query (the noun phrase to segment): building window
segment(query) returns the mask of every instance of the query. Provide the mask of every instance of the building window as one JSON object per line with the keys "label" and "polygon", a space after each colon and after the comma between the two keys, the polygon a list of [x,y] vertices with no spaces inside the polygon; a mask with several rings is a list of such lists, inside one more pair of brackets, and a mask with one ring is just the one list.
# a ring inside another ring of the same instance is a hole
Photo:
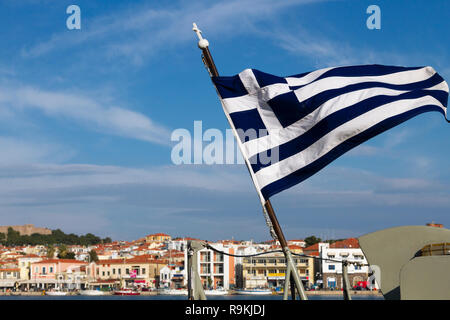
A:
{"label": "building window", "polygon": [[335,270],[335,265],[329,265],[328,268],[328,270]]}
{"label": "building window", "polygon": [[201,264],[200,269],[201,267],[201,273],[206,274],[207,274],[211,273],[210,264]]}
{"label": "building window", "polygon": [[118,269],[118,274],[121,275],[121,269]]}
{"label": "building window", "polygon": [[128,276],[129,272],[129,269],[127,267],[126,269],[126,273]]}
{"label": "building window", "polygon": [[46,272],[46,267],[42,267],[42,274],[44,274],[45,276]]}
{"label": "building window", "polygon": [[146,273],[146,269],[144,268],[143,267],[141,273],[144,274]]}
{"label": "building window", "polygon": [[102,275],[105,276],[105,271],[104,272],[103,270]]}
{"label": "building window", "polygon": [[200,261],[203,262],[209,262],[211,261],[210,252],[201,252]]}
{"label": "building window", "polygon": [[112,272],[112,274],[115,275],[116,268],[115,270],[113,267]]}
{"label": "building window", "polygon": [[224,257],[222,253],[215,253],[215,261],[218,262],[222,262],[224,261]]}
{"label": "building window", "polygon": [[222,274],[223,272],[224,274],[224,270],[223,265],[220,265],[216,266],[216,273]]}
{"label": "building window", "polygon": [[53,273],[53,267],[50,267],[50,271],[48,272]]}

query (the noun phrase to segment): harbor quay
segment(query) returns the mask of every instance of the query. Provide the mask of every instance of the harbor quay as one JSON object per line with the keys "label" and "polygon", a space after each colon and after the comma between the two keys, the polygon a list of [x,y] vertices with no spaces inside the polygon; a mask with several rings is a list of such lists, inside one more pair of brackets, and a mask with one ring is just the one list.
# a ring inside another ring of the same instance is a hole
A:
{"label": "harbor quay", "polygon": [[[0,245],[0,294],[38,295],[43,294],[55,295],[88,294],[97,295],[101,294],[144,295],[164,294],[179,295],[185,294],[187,287],[187,241],[205,241],[188,237],[174,238],[164,233],[156,233],[131,241],[114,241],[90,245]],[[286,261],[278,242],[273,240],[264,242],[224,240],[208,242],[209,246],[198,251],[197,268],[203,288],[210,294],[232,294],[246,289],[252,294],[259,290],[258,294],[281,294],[284,287],[286,268]],[[288,239],[289,248],[293,254],[298,273],[309,295],[333,295],[340,294],[343,287],[341,261],[355,261],[363,265],[367,263],[355,237],[336,241],[310,243],[310,239]],[[349,268],[348,272],[352,288],[370,294],[377,289],[376,283],[370,283],[370,274],[367,266],[360,267],[356,265]]]}

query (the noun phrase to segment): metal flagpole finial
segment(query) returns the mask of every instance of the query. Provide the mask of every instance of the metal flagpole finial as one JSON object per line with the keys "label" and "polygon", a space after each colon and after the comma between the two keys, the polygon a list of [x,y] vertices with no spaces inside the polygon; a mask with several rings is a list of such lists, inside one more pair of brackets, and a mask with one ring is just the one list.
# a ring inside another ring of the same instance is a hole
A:
{"label": "metal flagpole finial", "polygon": [[193,29],[192,29],[197,35],[199,39],[198,43],[198,47],[203,50],[204,49],[206,49],[209,45],[209,44],[208,40],[207,40],[202,37],[202,31],[197,27],[196,23],[193,23]]}

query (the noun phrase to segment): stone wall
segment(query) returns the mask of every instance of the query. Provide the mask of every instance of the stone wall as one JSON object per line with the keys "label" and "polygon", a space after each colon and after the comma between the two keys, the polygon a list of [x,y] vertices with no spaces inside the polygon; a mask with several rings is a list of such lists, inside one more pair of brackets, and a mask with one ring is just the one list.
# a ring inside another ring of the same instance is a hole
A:
{"label": "stone wall", "polygon": [[9,227],[13,228],[14,230],[19,232],[22,235],[30,235],[34,233],[43,234],[43,235],[47,235],[51,234],[51,230],[47,228],[44,228],[36,227],[32,224],[26,224],[28,225],[17,226],[0,226],[0,233],[4,233],[7,234],[8,230]]}

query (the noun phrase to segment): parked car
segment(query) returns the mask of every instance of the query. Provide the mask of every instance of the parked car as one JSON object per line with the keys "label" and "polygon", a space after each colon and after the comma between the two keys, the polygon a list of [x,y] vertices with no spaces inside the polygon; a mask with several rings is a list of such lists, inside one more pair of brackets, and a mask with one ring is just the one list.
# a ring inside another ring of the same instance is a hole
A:
{"label": "parked car", "polygon": [[353,288],[353,290],[359,291],[363,291],[367,290],[367,289],[361,286],[355,285]]}

